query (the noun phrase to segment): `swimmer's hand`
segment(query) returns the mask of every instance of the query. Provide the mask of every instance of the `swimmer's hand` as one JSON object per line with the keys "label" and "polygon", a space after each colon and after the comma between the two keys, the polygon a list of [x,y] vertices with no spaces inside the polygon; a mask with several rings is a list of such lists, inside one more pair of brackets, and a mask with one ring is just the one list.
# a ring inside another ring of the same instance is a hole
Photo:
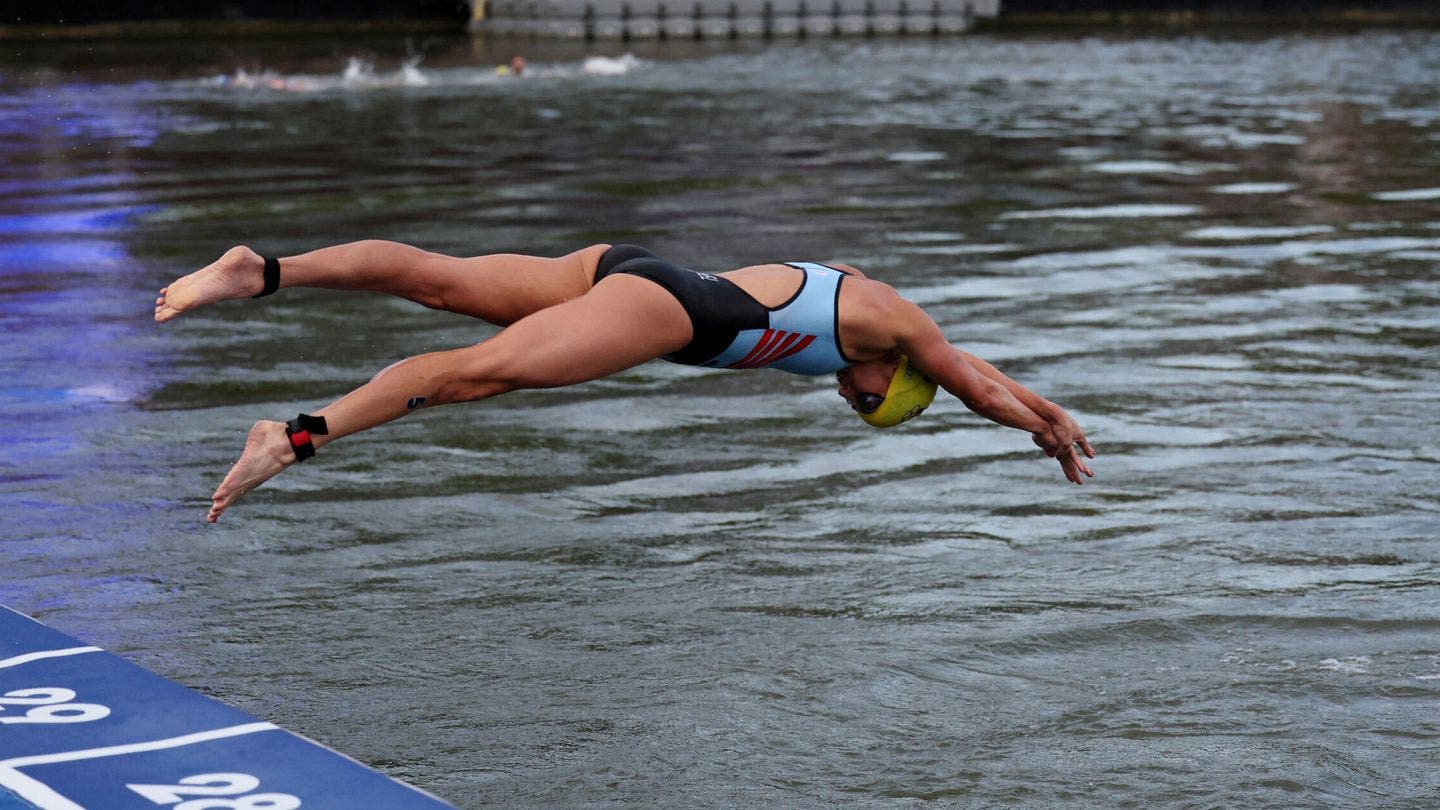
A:
{"label": "swimmer's hand", "polygon": [[1067,479],[1078,486],[1083,484],[1083,476],[1094,478],[1094,473],[1085,462],[1085,458],[1096,458],[1096,452],[1079,426],[1069,414],[1057,406],[1050,418],[1050,430],[1032,434],[1032,441],[1049,456],[1058,460]]}

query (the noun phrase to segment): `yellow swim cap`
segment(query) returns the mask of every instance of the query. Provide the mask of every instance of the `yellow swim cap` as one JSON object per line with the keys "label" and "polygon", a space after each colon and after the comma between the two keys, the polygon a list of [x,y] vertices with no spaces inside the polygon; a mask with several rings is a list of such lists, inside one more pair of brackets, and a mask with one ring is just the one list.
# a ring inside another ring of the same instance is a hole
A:
{"label": "yellow swim cap", "polygon": [[880,407],[870,414],[860,414],[861,418],[873,427],[882,428],[892,427],[918,415],[933,402],[938,386],[922,372],[910,365],[907,357],[902,355],[898,366],[891,380],[884,399]]}

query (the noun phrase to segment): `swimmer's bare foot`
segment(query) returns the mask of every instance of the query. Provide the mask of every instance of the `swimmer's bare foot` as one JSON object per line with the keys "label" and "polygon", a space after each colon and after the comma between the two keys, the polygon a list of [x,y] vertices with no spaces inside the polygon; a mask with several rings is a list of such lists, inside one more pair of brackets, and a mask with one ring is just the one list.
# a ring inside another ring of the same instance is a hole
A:
{"label": "swimmer's bare foot", "polygon": [[242,245],[231,249],[215,262],[195,272],[178,279],[162,290],[155,304],[154,319],[161,324],[186,312],[218,301],[254,296],[264,288],[264,260],[260,255]]}
{"label": "swimmer's bare foot", "polygon": [[251,428],[242,454],[212,496],[212,505],[206,519],[212,523],[216,522],[221,513],[241,497],[296,462],[296,457],[285,431],[285,423],[270,421],[259,421]]}

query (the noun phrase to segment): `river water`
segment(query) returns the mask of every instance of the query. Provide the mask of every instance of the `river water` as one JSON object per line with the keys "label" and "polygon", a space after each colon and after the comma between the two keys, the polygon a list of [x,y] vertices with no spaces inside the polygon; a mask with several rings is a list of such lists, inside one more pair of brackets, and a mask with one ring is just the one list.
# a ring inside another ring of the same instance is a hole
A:
{"label": "river water", "polygon": [[[458,806],[887,807],[928,806],[1432,806],[1440,786],[1440,352],[1440,35],[1382,31],[1345,35],[1096,38],[972,36],[964,39],[666,46],[603,58],[527,45],[532,70],[518,79],[494,74],[511,52],[462,39],[13,45],[0,57],[0,488],[3,603],[442,796]],[[314,410],[404,355],[479,342],[494,328],[381,296],[303,290],[215,307],[159,328],[149,319],[155,289],[240,242],[274,255],[374,236],[457,254],[510,251],[556,255],[596,241],[637,241],[700,270],[782,259],[845,260],[921,302],[953,339],[1074,412],[1100,451],[1095,481],[1076,489],[1017,432],[991,425],[948,398],[917,421],[883,434],[858,423],[825,379],[649,364],[604,382],[425,412],[327,448],[205,526],[207,500],[255,420]]]}

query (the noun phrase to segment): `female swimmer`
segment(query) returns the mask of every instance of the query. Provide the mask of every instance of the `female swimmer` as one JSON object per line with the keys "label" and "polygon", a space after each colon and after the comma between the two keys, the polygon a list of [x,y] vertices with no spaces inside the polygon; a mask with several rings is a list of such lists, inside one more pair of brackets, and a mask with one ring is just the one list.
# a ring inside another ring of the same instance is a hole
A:
{"label": "female swimmer", "polygon": [[835,373],[841,396],[872,426],[889,427],[913,417],[931,403],[938,384],[972,410],[1000,424],[1030,432],[1035,443],[1059,463],[1066,478],[1077,485],[1093,473],[1083,459],[1096,457],[1082,430],[1065,410],[1028,390],[977,357],[951,345],[923,309],[849,265],[803,262],[751,266],[716,275],[684,269],[634,245],[595,245],[556,259],[506,254],[457,259],[386,241],[363,241],[275,260],[237,246],[209,265],[162,288],[153,314],[158,323],[221,300],[268,295],[280,288],[300,286],[390,293],[432,308],[473,316],[506,328],[490,339],[466,348],[420,355],[398,362],[332,404],[288,422],[260,421],[251,428],[242,454],[213,495],[208,520],[213,523],[238,498],[335,439],[399,418],[417,408],[484,399],[519,389],[567,386],[610,375],[656,358],[717,368],[774,368],[809,375]]}

